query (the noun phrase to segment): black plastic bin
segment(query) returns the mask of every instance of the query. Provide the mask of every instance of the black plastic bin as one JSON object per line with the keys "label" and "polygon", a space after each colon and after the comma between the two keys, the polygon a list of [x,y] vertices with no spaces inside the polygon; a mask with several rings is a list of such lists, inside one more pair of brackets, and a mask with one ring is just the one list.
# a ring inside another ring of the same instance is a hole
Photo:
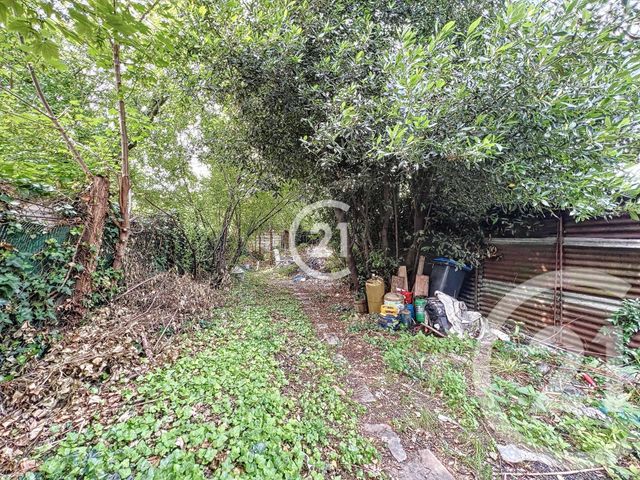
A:
{"label": "black plastic bin", "polygon": [[444,257],[440,257],[433,260],[433,266],[429,282],[429,296],[434,297],[436,291],[440,291],[455,298],[458,297],[467,273],[471,271],[471,267],[465,266],[460,267],[454,260]]}

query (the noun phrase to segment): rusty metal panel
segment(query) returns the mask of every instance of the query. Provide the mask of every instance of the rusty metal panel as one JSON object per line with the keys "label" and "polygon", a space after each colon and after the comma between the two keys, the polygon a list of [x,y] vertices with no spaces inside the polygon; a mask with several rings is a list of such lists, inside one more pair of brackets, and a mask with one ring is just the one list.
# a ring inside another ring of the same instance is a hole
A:
{"label": "rusty metal panel", "polygon": [[562,340],[569,350],[579,353],[583,352],[591,355],[606,356],[615,354],[613,338],[607,335],[608,319],[614,311],[618,309],[622,300],[593,295],[587,295],[568,292],[564,292],[562,298]]}
{"label": "rusty metal panel", "polygon": [[[533,335],[548,326],[556,326],[559,332],[553,340],[558,340],[567,349],[601,356],[613,353],[612,339],[604,334],[610,316],[620,305],[622,298],[640,298],[640,223],[623,216],[615,219],[599,219],[578,223],[564,215],[562,223],[564,228],[555,235],[550,229],[551,221],[544,224],[545,228],[525,238],[496,239],[492,242],[498,247],[498,257],[484,261],[484,274],[479,286],[479,305],[484,316],[492,313],[501,319],[508,318],[508,323],[519,322]],[[542,274],[539,291],[534,296],[524,287],[533,282],[533,289],[537,289],[535,277]],[[632,340],[632,345],[640,347],[640,333]],[[557,241],[561,242],[562,248],[557,248]]]}
{"label": "rusty metal panel", "polygon": [[466,276],[464,283],[459,294],[459,300],[463,301],[466,305],[468,309],[473,310],[478,310],[477,288],[477,284],[479,277],[479,270],[476,268]]}
{"label": "rusty metal panel", "polygon": [[530,242],[523,242],[518,239],[509,240],[505,239],[496,243],[498,248],[496,257],[485,261],[483,265],[483,276],[479,291],[480,311],[494,324],[520,325],[532,336],[547,326],[554,326],[557,307],[557,302],[555,293],[557,280],[555,271],[557,266],[555,238],[539,238]]}
{"label": "rusty metal panel", "polygon": [[563,269],[567,271],[563,274],[563,291],[596,295],[599,297],[618,298],[622,295],[626,298],[635,298],[640,296],[640,250],[594,248],[564,247]]}
{"label": "rusty metal panel", "polygon": [[524,283],[519,285],[498,281],[484,280],[481,291],[481,312],[494,323],[511,325],[520,324],[531,334],[537,333],[540,329],[554,325],[554,299],[553,284],[547,285],[540,283],[534,287]]}
{"label": "rusty metal panel", "polygon": [[484,277],[488,279],[497,280],[518,284],[540,274],[556,270],[556,246],[553,244],[515,244],[513,245],[505,244],[499,246],[497,257],[493,259],[487,260],[484,264]]}
{"label": "rusty metal panel", "polygon": [[619,308],[622,298],[636,298],[640,296],[640,251],[633,249],[621,249],[565,246],[563,254],[562,297],[562,325],[577,335],[567,335],[563,337],[574,350],[602,356],[614,354],[610,338],[603,334],[608,323],[607,319]]}
{"label": "rusty metal panel", "polygon": [[551,217],[547,217],[541,220],[539,225],[534,229],[530,231],[525,235],[515,235],[520,238],[525,236],[530,238],[551,237],[555,237],[557,233],[558,225],[558,217],[552,216]]}
{"label": "rusty metal panel", "polygon": [[640,223],[625,215],[623,216],[611,219],[597,219],[578,222],[570,218],[566,218],[564,228],[564,235],[567,237],[581,237],[600,238],[623,239],[640,239]]}
{"label": "rusty metal panel", "polygon": [[511,226],[511,228],[501,233],[500,236],[505,239],[522,238],[532,238],[530,239],[549,237],[551,236],[556,237],[560,215],[534,219],[526,219]]}

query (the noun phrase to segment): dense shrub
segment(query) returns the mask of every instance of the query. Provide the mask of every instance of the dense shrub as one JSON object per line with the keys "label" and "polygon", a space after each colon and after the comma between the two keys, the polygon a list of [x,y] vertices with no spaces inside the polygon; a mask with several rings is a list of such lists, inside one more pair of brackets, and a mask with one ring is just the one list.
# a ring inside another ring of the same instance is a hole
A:
{"label": "dense shrub", "polygon": [[640,352],[636,349],[630,347],[630,342],[633,336],[640,331],[640,299],[625,299],[622,303],[621,307],[611,317],[610,322],[619,329],[621,348],[621,352],[629,362],[640,366]]}

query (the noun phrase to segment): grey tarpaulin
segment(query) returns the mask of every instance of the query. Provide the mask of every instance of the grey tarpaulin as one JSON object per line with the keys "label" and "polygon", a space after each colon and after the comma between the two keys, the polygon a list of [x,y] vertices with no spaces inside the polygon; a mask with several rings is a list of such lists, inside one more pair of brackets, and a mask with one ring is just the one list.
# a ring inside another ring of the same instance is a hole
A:
{"label": "grey tarpaulin", "polygon": [[448,320],[452,327],[448,333],[461,337],[466,334],[474,338],[480,339],[485,335],[487,328],[487,323],[480,313],[475,311],[468,311],[465,303],[454,298],[440,291],[436,291],[435,295],[439,301],[443,304]]}

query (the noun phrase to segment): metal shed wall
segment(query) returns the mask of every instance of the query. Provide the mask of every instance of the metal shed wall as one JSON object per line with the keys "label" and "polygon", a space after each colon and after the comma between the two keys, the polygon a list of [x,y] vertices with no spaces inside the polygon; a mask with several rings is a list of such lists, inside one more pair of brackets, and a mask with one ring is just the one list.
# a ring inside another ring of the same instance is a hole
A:
{"label": "metal shed wall", "polygon": [[[563,214],[551,220],[545,220],[543,227],[524,238],[503,238],[490,240],[497,248],[497,256],[485,261],[478,278],[475,298],[463,298],[467,304],[476,302],[482,313],[494,321],[520,324],[540,341],[557,344],[569,350],[598,355],[613,355],[615,351],[611,337],[606,335],[607,318],[619,307],[622,299],[640,297],[640,223],[627,217],[612,219],[599,219],[578,223]],[[632,340],[632,346],[640,346],[640,334]]]}

